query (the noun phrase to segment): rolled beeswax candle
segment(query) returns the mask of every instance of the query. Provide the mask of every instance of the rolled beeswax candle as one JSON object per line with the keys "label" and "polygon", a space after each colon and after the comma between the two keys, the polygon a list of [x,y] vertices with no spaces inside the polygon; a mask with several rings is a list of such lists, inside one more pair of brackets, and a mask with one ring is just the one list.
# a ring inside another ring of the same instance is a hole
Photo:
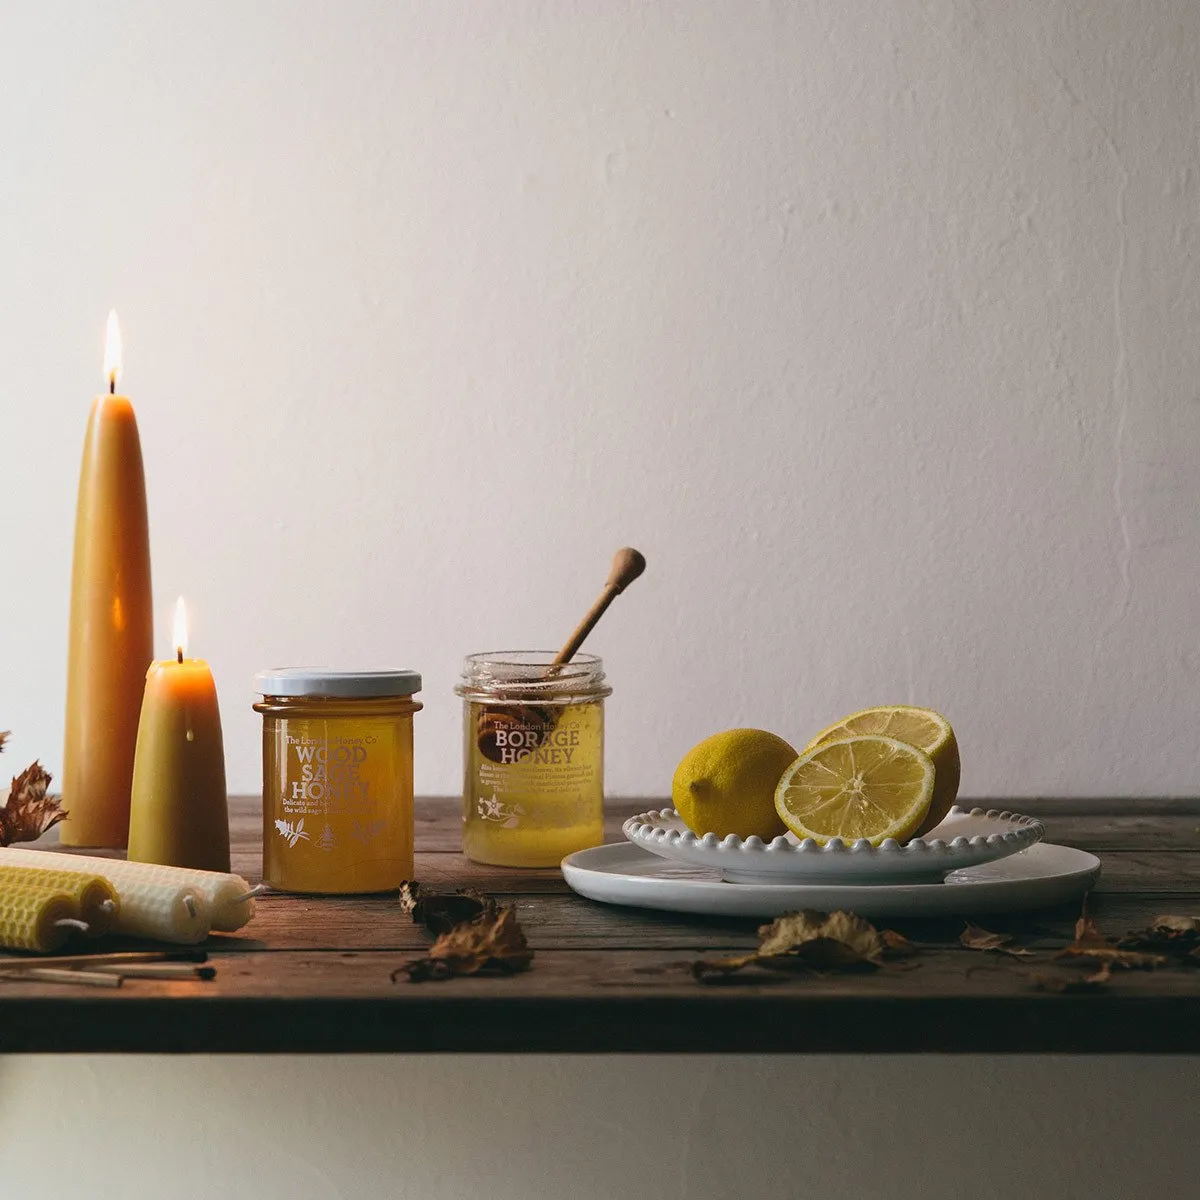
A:
{"label": "rolled beeswax candle", "polygon": [[77,905],[67,893],[29,886],[21,882],[0,883],[0,945],[10,949],[49,953],[61,947],[74,926],[64,922],[77,920]]}
{"label": "rolled beeswax candle", "polygon": [[119,909],[118,895],[107,879],[98,874],[90,874],[72,870],[49,869],[39,866],[0,866],[0,889],[10,885],[50,891],[67,895],[75,905],[74,915],[87,924],[87,936],[99,937],[115,928]]}
{"label": "rolled beeswax candle", "polygon": [[[135,744],[145,673],[152,657],[152,611],[147,509],[142,456],[135,413],[128,397],[104,393],[95,399],[88,422],[78,488],[72,579],[62,794],[69,815],[62,827],[62,844],[121,848],[127,844]],[[109,348],[106,365],[109,387],[114,392],[120,369],[119,336],[114,315],[110,315]]]}
{"label": "rolled beeswax candle", "polygon": [[101,858],[7,847],[0,850],[0,866],[33,866],[100,875],[112,885],[119,898],[119,910],[114,927],[116,933],[181,944],[193,944],[204,940],[211,926],[211,906],[200,889],[181,878],[169,868]]}
{"label": "rolled beeswax candle", "polygon": [[127,884],[138,882],[191,888],[198,892],[208,907],[211,930],[231,933],[243,927],[254,916],[254,901],[246,897],[252,888],[240,875],[76,855],[9,847],[0,849],[0,866],[8,862],[70,870],[82,870],[102,875],[113,883],[119,893],[123,894]]}

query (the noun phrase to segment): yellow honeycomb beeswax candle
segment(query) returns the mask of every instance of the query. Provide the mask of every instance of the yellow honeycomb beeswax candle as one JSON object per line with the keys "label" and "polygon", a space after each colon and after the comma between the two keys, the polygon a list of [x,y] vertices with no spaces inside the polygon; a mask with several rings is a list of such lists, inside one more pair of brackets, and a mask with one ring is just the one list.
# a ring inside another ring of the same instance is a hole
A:
{"label": "yellow honeycomb beeswax candle", "polygon": [[[119,860],[8,847],[0,849],[0,866],[35,866],[100,875],[112,885],[120,900],[114,931],[125,935],[181,944],[194,944],[205,939],[211,927],[212,906],[205,892],[189,877],[205,873],[151,864],[133,863]],[[243,894],[248,888],[244,880],[239,880]],[[221,876],[226,881],[236,880],[237,876]]]}
{"label": "yellow honeycomb beeswax candle", "polygon": [[102,936],[114,929],[119,911],[119,898],[111,883],[100,875],[79,871],[33,867],[0,865],[0,888],[10,885],[48,890],[67,895],[75,905],[75,915],[87,926],[86,935],[94,937]]}
{"label": "yellow honeycomb beeswax candle", "polygon": [[77,906],[72,897],[65,892],[30,885],[22,880],[11,880],[0,884],[0,945],[8,949],[48,953],[60,948],[79,923]]}

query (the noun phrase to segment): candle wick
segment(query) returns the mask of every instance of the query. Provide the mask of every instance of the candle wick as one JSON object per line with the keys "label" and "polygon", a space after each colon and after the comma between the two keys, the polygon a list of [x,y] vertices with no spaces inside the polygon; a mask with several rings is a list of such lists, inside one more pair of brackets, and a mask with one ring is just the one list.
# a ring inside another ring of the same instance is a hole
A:
{"label": "candle wick", "polygon": [[115,395],[115,376],[110,373],[110,390],[109,388],[110,395]]}
{"label": "candle wick", "polygon": [[180,665],[184,661],[182,648],[177,648],[177,661]]}

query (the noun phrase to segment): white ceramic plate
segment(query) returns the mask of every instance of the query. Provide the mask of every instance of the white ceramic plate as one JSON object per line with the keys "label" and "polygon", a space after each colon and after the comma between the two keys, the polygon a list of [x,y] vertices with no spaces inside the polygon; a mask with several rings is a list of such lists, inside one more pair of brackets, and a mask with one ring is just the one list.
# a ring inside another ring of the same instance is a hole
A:
{"label": "white ceramic plate", "polygon": [[648,853],[625,841],[576,852],[563,860],[562,871],[568,885],[582,896],[605,903],[700,914],[768,918],[807,908],[828,911],[846,909],[866,918],[957,916],[1045,908],[1075,900],[1092,887],[1101,872],[1097,857],[1079,850],[1042,842],[1017,854],[973,868],[956,870],[937,883],[860,885],[765,883],[728,884],[715,871],[686,866]]}
{"label": "white ceramic plate", "polygon": [[1045,829],[1039,820],[1013,813],[953,807],[941,824],[928,834],[902,844],[891,838],[874,848],[864,839],[848,844],[837,838],[822,847],[811,838],[800,841],[790,833],[766,843],[754,836],[744,840],[733,835],[720,839],[713,833],[699,836],[689,830],[673,808],[652,811],[629,818],[622,826],[623,834],[635,845],[654,854],[692,866],[714,869],[728,882],[882,884],[941,881],[950,871],[976,866],[1020,852],[1043,838]]}

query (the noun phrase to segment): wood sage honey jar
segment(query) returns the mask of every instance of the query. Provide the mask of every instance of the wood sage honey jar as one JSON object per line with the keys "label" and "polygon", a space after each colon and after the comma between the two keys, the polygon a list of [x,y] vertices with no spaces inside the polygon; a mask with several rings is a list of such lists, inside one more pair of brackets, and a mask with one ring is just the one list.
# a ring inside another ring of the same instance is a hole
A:
{"label": "wood sage honey jar", "polygon": [[408,670],[345,671],[322,669],[288,668],[261,672],[254,683],[263,700],[253,707],[263,715],[263,878],[268,885],[286,891],[335,894],[391,891],[413,875],[413,759],[412,716],[423,706],[412,698],[422,685],[420,675]]}
{"label": "wood sage honey jar", "polygon": [[464,698],[464,771],[463,848],[467,857],[477,862],[508,866],[555,866],[570,852],[600,844],[603,839],[603,800],[604,700],[610,693],[599,657],[580,653],[566,663],[556,663],[554,651],[477,653],[465,659],[463,677],[455,691]]}

